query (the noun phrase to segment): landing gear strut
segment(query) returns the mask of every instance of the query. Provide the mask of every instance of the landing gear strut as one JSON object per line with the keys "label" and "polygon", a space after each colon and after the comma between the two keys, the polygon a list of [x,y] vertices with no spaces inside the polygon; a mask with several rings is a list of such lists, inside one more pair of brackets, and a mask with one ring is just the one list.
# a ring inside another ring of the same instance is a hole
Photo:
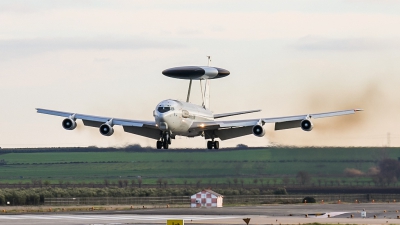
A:
{"label": "landing gear strut", "polygon": [[171,143],[171,139],[170,134],[166,132],[166,133],[163,134],[161,138],[161,141],[159,140],[156,145],[157,149],[162,149],[160,148],[168,149],[168,148]]}
{"label": "landing gear strut", "polygon": [[214,148],[215,149],[219,149],[219,141],[208,141],[207,144],[207,148],[210,149]]}

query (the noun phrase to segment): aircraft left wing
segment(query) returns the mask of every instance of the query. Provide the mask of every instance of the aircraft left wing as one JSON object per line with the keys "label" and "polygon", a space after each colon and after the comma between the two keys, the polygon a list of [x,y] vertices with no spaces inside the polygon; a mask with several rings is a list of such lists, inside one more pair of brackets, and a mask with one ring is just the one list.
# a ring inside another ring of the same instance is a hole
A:
{"label": "aircraft left wing", "polygon": [[58,116],[66,118],[81,119],[85,126],[100,127],[101,125],[110,121],[112,122],[112,125],[122,125],[125,132],[132,133],[150,138],[157,139],[157,141],[160,137],[160,131],[155,122],[153,121],[132,120],[128,119],[122,119],[118,118],[89,115],[67,112],[52,110],[37,108],[37,113],[39,113],[51,115]]}
{"label": "aircraft left wing", "polygon": [[201,122],[197,122],[193,123],[190,129],[192,131],[205,131],[206,134],[214,131],[214,135],[218,135],[222,141],[223,140],[245,135],[253,133],[249,128],[257,125],[263,125],[266,123],[275,123],[275,130],[279,130],[295,128],[300,127],[301,121],[308,119],[314,119],[337,116],[349,115],[362,110],[358,109],[354,109],[350,110],[347,110],[312,114],[308,114],[292,116],[280,117],[266,118],[252,119],[242,120],[220,121]]}

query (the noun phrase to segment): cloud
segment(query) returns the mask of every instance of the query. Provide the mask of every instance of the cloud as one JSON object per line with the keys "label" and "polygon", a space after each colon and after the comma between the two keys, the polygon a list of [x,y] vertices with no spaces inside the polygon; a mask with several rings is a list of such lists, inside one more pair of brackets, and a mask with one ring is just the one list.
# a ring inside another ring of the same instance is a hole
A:
{"label": "cloud", "polygon": [[370,51],[387,50],[398,49],[400,46],[400,42],[397,40],[385,39],[363,38],[329,38],[312,36],[308,36],[299,39],[292,47],[297,50],[304,51]]}
{"label": "cloud", "polygon": [[0,40],[0,49],[2,49],[1,53],[8,56],[12,55],[31,54],[46,52],[49,52],[65,50],[130,50],[153,49],[172,49],[185,47],[181,44],[170,42],[140,38],[121,39],[105,38],[34,38],[32,39],[18,39]]}

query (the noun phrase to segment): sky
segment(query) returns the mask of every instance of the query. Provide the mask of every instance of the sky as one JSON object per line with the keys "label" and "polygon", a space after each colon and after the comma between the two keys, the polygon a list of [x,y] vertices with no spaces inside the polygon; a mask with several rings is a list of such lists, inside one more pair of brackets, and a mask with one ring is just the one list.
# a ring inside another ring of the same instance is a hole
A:
{"label": "sky", "polygon": [[[232,119],[261,118],[294,115],[360,108],[366,111],[348,116],[313,120],[314,128],[310,133],[298,129],[273,131],[273,124],[265,124],[266,135],[260,138],[250,135],[221,142],[220,147],[230,147],[242,144],[253,146],[285,145],[296,146],[400,146],[400,3],[394,0],[276,1],[195,0],[191,1],[124,1],[120,0],[106,1],[57,1],[49,0],[36,1],[2,0],[0,4],[0,101],[1,108],[0,133],[0,148],[79,146],[120,147],[133,144],[155,147],[154,140],[123,132],[122,128],[116,126],[114,136],[103,137],[96,128],[86,127],[79,121],[75,131],[66,131],[61,127],[62,117],[36,114],[35,107],[95,115],[130,119],[153,120],[152,112],[157,104],[165,99],[185,100],[189,81],[173,79],[162,75],[161,71],[170,67],[207,64],[207,55],[212,56],[212,66],[228,69],[232,74],[226,78],[211,81],[211,110],[216,113],[257,109],[262,112],[228,118]],[[171,148],[206,148],[206,142],[202,137],[190,138],[180,137],[173,141]],[[199,84],[194,83],[190,102],[201,104]]]}

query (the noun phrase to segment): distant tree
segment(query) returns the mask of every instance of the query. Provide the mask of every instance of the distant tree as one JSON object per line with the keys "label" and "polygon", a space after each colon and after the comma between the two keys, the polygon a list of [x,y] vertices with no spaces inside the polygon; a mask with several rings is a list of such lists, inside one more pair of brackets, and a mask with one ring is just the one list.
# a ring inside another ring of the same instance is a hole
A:
{"label": "distant tree", "polygon": [[321,179],[320,179],[317,180],[319,186],[320,188],[322,181]]}
{"label": "distant tree", "polygon": [[41,189],[42,187],[42,181],[43,180],[39,179],[37,180],[37,184],[38,184]]}
{"label": "distant tree", "polygon": [[233,182],[235,185],[236,187],[238,183],[238,178],[235,178],[234,177]]}
{"label": "distant tree", "polygon": [[129,182],[129,181],[125,179],[126,180],[123,180],[124,187],[127,187]]}
{"label": "distant tree", "polygon": [[227,178],[226,180],[226,184],[227,182],[229,189],[232,182],[230,178]]}
{"label": "distant tree", "polygon": [[122,188],[123,186],[123,180],[118,180],[118,187]]}
{"label": "distant tree", "polygon": [[389,185],[394,182],[397,183],[397,178],[400,178],[400,162],[397,160],[392,159],[388,158],[386,158],[379,161],[378,165],[379,169],[379,173],[376,175],[378,180],[380,184],[384,184]]}
{"label": "distant tree", "polygon": [[50,181],[46,180],[42,183],[46,186],[49,186],[50,185]]}
{"label": "distant tree", "polygon": [[162,178],[158,178],[156,182],[158,185],[159,183],[159,187],[160,189],[163,181],[163,179]]}
{"label": "distant tree", "polygon": [[59,180],[58,182],[60,187],[62,187],[62,186],[64,182],[63,180]]}
{"label": "distant tree", "polygon": [[36,179],[32,179],[31,182],[34,187],[37,185],[37,180]]}
{"label": "distant tree", "polygon": [[335,181],[331,180],[330,181],[331,186],[334,186],[334,182]]}
{"label": "distant tree", "polygon": [[107,179],[103,179],[105,180],[103,182],[106,187],[108,187],[110,183],[111,182]]}
{"label": "distant tree", "polygon": [[305,185],[309,183],[310,183],[311,179],[311,177],[309,173],[305,171],[299,171],[296,176],[296,178],[299,183],[303,185]]}
{"label": "distant tree", "polygon": [[273,178],[272,181],[273,179],[274,186],[276,186],[277,180],[277,178]]}
{"label": "distant tree", "polygon": [[264,183],[264,179],[263,178],[259,178],[259,180],[262,186],[264,186],[263,183]]}
{"label": "distant tree", "polygon": [[237,143],[236,148],[240,149],[244,149],[248,148],[248,145],[242,144],[238,144]]}
{"label": "distant tree", "polygon": [[242,180],[241,178],[240,181],[240,182],[243,189],[244,182],[243,178]]}
{"label": "distant tree", "polygon": [[135,186],[136,182],[136,180],[132,179],[131,181],[131,185],[132,187]]}
{"label": "distant tree", "polygon": [[142,185],[142,183],[143,181],[141,176],[138,177],[138,183],[140,189]]}
{"label": "distant tree", "polygon": [[189,182],[187,181],[189,180],[185,179],[183,181],[185,188],[187,184]]}
{"label": "distant tree", "polygon": [[258,182],[258,179],[256,177],[254,180],[253,178],[253,182],[256,186]]}
{"label": "distant tree", "polygon": [[162,184],[163,182],[164,188],[166,188],[168,184],[168,180],[167,179],[163,179]]}
{"label": "distant tree", "polygon": [[199,178],[196,182],[196,187],[199,188],[201,184],[202,180],[200,179]]}

